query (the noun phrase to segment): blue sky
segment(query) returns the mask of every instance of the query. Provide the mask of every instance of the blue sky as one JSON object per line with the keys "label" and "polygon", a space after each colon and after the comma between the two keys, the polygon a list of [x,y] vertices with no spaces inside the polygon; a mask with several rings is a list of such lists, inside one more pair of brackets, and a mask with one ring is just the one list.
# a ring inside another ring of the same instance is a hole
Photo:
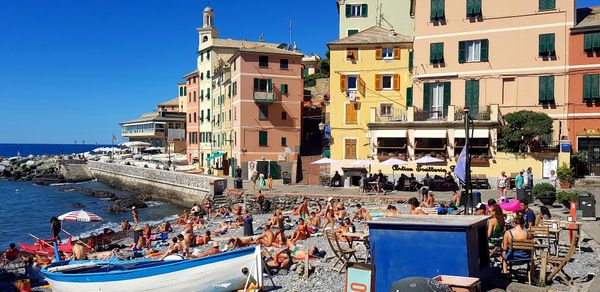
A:
{"label": "blue sky", "polygon": [[[88,143],[110,143],[112,134],[119,134],[118,122],[136,117],[154,109],[155,104],[176,97],[176,83],[182,81],[180,77],[194,69],[197,45],[197,34],[195,28],[201,26],[202,11],[208,2],[204,0],[66,0],[49,1],[34,0],[0,0],[0,119],[3,128],[0,143],[70,143],[74,140],[84,140]],[[288,24],[291,18],[294,28],[294,38],[303,52],[324,55],[326,43],[337,38],[337,10],[334,0],[305,0],[301,1],[283,0],[212,0],[211,5],[216,11],[215,23],[221,32],[221,37],[256,40],[262,32],[267,42],[289,42]],[[579,0],[578,6],[600,5],[600,0]]]}
{"label": "blue sky", "polygon": [[[0,143],[71,143],[75,140],[110,144],[112,133],[119,135],[118,121],[135,118],[144,112],[152,112],[156,103],[176,97],[177,92],[176,83],[182,81],[181,76],[194,70],[197,47],[197,27],[201,26],[203,8],[208,4],[205,0],[59,0],[55,1],[27,0],[0,0],[0,118],[3,127]],[[289,19],[293,24],[294,39],[305,53],[325,54],[327,42],[337,38],[337,10],[334,0],[275,1],[212,0],[211,5],[215,11],[215,25],[220,29],[221,37],[255,40],[263,33],[267,42],[289,42]]]}

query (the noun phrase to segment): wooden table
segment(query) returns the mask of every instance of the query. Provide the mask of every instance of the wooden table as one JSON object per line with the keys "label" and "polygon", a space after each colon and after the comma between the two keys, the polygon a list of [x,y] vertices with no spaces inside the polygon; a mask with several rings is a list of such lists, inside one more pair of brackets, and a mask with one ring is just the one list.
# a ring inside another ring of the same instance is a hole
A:
{"label": "wooden table", "polygon": [[369,234],[365,232],[346,232],[341,234],[341,236],[345,237],[351,249],[354,241],[362,242],[365,245],[366,249],[366,253],[365,262],[369,262],[368,261],[370,257],[370,249]]}

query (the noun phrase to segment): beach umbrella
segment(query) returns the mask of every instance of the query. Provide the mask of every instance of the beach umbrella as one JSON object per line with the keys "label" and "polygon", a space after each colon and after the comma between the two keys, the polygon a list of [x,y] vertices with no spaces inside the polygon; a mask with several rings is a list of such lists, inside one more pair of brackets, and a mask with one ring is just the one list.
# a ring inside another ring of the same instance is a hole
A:
{"label": "beach umbrella", "polygon": [[[407,164],[409,163],[405,161],[400,159],[394,158],[390,158],[379,164],[384,165],[390,165],[388,166],[401,165]],[[392,167],[393,176],[393,180],[395,183],[395,171]]]}
{"label": "beach umbrella", "polygon": [[327,158],[325,157],[311,163],[312,164],[328,164],[335,163],[336,161],[329,158]]}
{"label": "beach umbrella", "polygon": [[373,165],[378,164],[378,163],[372,160],[357,160],[353,162],[350,164],[355,165],[369,165],[369,166]]}
{"label": "beach umbrella", "polygon": [[72,211],[64,214],[58,217],[59,220],[63,221],[84,222],[102,221],[103,219],[99,216],[93,213],[82,210],[78,210],[80,211]]}
{"label": "beach umbrella", "polygon": [[414,161],[414,162],[418,164],[422,164],[435,163],[444,162],[444,160],[432,157],[428,155],[425,156],[420,158]]}

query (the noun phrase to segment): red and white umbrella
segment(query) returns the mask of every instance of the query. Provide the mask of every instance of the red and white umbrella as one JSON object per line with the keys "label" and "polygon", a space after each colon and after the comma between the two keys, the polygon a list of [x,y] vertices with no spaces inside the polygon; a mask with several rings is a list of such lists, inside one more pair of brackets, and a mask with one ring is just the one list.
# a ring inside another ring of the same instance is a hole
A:
{"label": "red and white umbrella", "polygon": [[72,211],[64,214],[58,217],[59,220],[64,221],[70,221],[85,222],[100,221],[104,220],[101,217],[95,214],[82,210],[78,210],[80,211]]}

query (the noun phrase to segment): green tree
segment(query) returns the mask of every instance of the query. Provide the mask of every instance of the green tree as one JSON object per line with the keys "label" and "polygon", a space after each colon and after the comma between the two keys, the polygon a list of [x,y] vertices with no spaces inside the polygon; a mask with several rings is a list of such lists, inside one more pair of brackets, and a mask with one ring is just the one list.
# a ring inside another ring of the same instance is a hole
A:
{"label": "green tree", "polygon": [[498,149],[499,151],[508,152],[528,152],[531,148],[535,148],[539,143],[539,138],[544,135],[549,135],[552,131],[552,119],[545,113],[529,111],[520,111],[518,112],[510,113],[504,116],[505,124],[499,128]]}

